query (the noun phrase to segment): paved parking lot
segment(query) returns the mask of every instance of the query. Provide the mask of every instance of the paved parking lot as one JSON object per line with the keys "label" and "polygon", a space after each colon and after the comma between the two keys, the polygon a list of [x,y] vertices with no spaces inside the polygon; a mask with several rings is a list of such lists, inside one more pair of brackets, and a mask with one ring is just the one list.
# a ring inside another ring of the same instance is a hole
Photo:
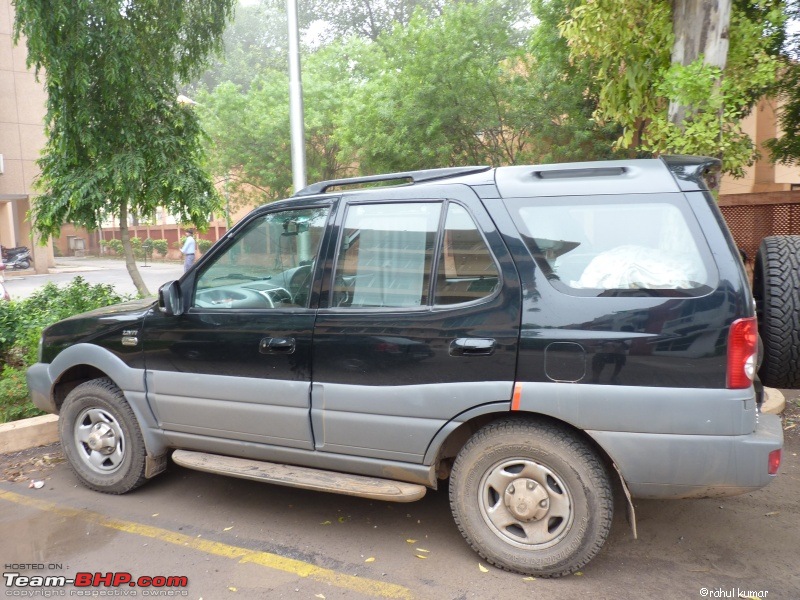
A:
{"label": "paved parking lot", "polygon": [[[500,598],[622,599],[726,597],[715,593],[754,592],[745,597],[796,600],[800,586],[797,558],[800,523],[800,436],[793,427],[788,432],[780,476],[764,490],[735,498],[682,501],[637,501],[640,540],[633,540],[620,501],[610,537],[603,551],[580,574],[557,580],[532,579],[491,568],[467,547],[451,519],[446,491],[430,492],[423,500],[410,504],[393,504],[294,489],[200,473],[172,465],[167,472],[136,491],[123,496],[107,496],[84,489],[61,458],[59,445],[15,455],[5,455],[0,462],[0,554],[4,565],[44,564],[43,572],[73,576],[78,572],[129,573],[133,576],[186,576],[188,587],[171,589],[190,598],[429,598],[433,599]],[[800,414],[792,398],[789,423]],[[30,480],[45,481],[42,489],[28,488]],[[153,593],[142,588],[126,588],[118,591]]]}
{"label": "paved parking lot", "polygon": [[[76,276],[80,276],[91,284],[111,284],[119,293],[135,295],[136,291],[122,259],[106,259],[62,257],[56,260],[56,266],[48,275],[36,275],[31,272],[20,272],[6,271],[6,287],[13,298],[24,298],[49,281],[60,285],[68,283]],[[143,261],[136,261],[140,272],[151,293],[155,294],[159,286],[168,281],[177,279],[183,274],[183,265],[176,262],[150,262],[146,268]]]}

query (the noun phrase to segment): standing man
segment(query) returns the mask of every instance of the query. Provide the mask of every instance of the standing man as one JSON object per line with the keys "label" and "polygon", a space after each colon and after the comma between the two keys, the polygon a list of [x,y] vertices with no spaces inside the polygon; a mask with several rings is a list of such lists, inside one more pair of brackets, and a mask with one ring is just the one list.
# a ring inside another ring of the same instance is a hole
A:
{"label": "standing man", "polygon": [[196,242],[193,236],[193,230],[188,228],[186,238],[182,248],[181,247],[181,252],[184,256],[184,273],[188,271],[195,261],[196,247]]}

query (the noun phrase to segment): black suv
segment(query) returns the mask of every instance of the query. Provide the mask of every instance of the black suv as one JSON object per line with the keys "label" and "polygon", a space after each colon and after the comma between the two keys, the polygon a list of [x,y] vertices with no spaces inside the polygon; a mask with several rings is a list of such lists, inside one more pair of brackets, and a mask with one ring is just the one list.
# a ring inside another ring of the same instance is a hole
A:
{"label": "black suv", "polygon": [[201,470],[319,490],[402,502],[416,500],[448,479],[453,516],[466,539],[480,555],[501,568],[544,576],[560,576],[581,568],[600,550],[610,529],[615,489],[638,498],[682,498],[740,494],[766,486],[779,467],[783,435],[778,417],[760,413],[754,380],[759,343],[754,303],[740,257],[703,177],[720,169],[717,159],[667,156],[661,159],[554,165],[439,169],[317,183],[286,200],[257,208],[220,240],[181,280],[162,286],[157,303],[146,299],[95,311],[51,325],[42,336],[40,361],[27,372],[33,400],[41,409],[58,414],[64,452],[81,482],[98,491],[123,494],[165,469],[169,452],[176,463]]}

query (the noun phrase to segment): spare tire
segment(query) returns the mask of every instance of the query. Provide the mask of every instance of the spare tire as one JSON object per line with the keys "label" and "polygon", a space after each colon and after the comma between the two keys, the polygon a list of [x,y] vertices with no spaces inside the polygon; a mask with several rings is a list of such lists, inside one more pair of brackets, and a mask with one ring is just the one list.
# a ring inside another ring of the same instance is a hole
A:
{"label": "spare tire", "polygon": [[763,239],[755,258],[753,281],[760,335],[763,345],[763,358],[759,373],[760,380],[767,386],[781,388],[800,388],[800,235],[784,236],[771,236]]}

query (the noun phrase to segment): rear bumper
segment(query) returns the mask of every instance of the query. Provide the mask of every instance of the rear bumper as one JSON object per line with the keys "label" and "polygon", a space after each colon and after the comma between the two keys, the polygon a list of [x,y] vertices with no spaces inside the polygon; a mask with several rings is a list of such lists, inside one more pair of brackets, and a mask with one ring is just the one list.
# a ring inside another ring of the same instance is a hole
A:
{"label": "rear bumper", "polygon": [[733,436],[684,435],[597,431],[587,431],[608,454],[617,465],[634,497],[643,498],[694,498],[728,496],[750,492],[766,486],[773,478],[768,473],[768,456],[773,451],[783,447],[783,435],[780,416],[759,413],[755,431],[749,435]]}

